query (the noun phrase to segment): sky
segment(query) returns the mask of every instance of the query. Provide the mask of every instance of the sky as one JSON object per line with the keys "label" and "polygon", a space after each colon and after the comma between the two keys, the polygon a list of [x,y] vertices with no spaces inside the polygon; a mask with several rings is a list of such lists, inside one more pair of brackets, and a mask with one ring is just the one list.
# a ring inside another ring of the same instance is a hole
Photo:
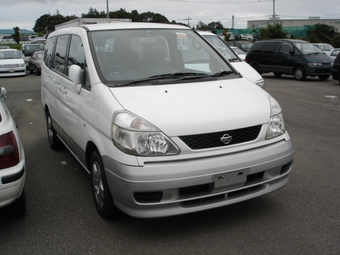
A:
{"label": "sky", "polygon": [[88,13],[90,8],[106,12],[108,3],[109,11],[113,12],[122,9],[128,12],[135,10],[139,13],[148,12],[158,13],[164,16],[170,21],[181,22],[193,27],[200,21],[206,24],[214,22],[220,21],[225,28],[232,28],[233,23],[232,18],[234,15],[234,28],[247,28],[247,20],[267,20],[275,13],[281,20],[294,19],[306,19],[317,16],[323,19],[331,18],[340,19],[340,14],[339,10],[340,4],[339,0],[325,0],[321,1],[303,0],[0,0],[0,29],[6,29],[16,27],[23,29],[33,30],[36,20],[46,14],[54,15],[58,12],[64,16],[76,15],[80,18],[82,13]]}

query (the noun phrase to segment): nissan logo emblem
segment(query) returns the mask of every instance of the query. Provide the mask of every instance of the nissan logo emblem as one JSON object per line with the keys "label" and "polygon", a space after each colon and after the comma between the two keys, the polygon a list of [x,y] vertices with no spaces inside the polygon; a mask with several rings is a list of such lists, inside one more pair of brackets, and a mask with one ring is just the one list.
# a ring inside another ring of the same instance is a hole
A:
{"label": "nissan logo emblem", "polygon": [[232,140],[232,136],[231,136],[228,134],[224,134],[220,139],[221,142],[225,144],[229,144]]}

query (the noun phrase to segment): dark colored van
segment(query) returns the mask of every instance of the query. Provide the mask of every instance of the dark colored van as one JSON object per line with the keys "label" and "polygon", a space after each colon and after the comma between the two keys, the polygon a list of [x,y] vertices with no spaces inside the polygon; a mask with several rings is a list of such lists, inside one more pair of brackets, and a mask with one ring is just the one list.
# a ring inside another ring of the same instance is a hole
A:
{"label": "dark colored van", "polygon": [[332,72],[333,80],[338,80],[340,85],[340,52],[335,59],[333,63],[333,68]]}
{"label": "dark colored van", "polygon": [[295,79],[300,81],[305,80],[307,76],[313,77],[318,76],[320,80],[327,80],[332,73],[332,60],[329,56],[314,45],[306,41],[301,40],[283,39],[274,39],[270,40],[259,41],[253,44],[247,53],[245,61],[261,74],[266,73],[273,72],[275,76],[279,77],[284,74],[289,75],[294,75]]}

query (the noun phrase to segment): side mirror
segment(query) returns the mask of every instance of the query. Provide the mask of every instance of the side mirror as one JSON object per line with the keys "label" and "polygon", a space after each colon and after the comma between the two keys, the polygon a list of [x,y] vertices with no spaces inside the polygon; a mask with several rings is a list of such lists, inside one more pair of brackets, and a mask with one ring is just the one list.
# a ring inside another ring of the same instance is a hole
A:
{"label": "side mirror", "polygon": [[4,98],[6,97],[7,93],[6,89],[3,87],[0,88],[1,93],[1,97]]}
{"label": "side mirror", "polygon": [[75,89],[78,94],[80,93],[81,87],[82,86],[83,70],[79,67],[81,66],[75,65],[71,65],[69,69],[69,77],[71,81],[75,84]]}

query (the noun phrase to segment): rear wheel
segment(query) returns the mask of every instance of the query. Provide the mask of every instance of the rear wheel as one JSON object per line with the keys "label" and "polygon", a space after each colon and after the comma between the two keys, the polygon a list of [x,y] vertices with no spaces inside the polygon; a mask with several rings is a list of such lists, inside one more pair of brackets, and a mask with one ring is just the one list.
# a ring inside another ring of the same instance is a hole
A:
{"label": "rear wheel", "polygon": [[294,76],[296,80],[300,81],[304,81],[306,78],[306,74],[305,69],[301,66],[299,66],[295,68],[294,72]]}
{"label": "rear wheel", "polygon": [[329,77],[329,75],[319,75],[319,77],[318,75],[319,79],[323,81],[328,79]]}
{"label": "rear wheel", "polygon": [[50,147],[54,150],[57,150],[61,148],[62,144],[60,140],[57,135],[56,131],[55,131],[53,126],[52,119],[48,111],[47,110],[46,117],[47,131],[48,139]]}
{"label": "rear wheel", "polygon": [[91,156],[90,165],[90,169],[92,184],[92,189],[96,207],[97,211],[100,215],[102,217],[106,219],[112,218],[117,215],[118,210],[115,206],[113,202],[112,196],[109,189],[101,157],[98,151],[94,151]]}

